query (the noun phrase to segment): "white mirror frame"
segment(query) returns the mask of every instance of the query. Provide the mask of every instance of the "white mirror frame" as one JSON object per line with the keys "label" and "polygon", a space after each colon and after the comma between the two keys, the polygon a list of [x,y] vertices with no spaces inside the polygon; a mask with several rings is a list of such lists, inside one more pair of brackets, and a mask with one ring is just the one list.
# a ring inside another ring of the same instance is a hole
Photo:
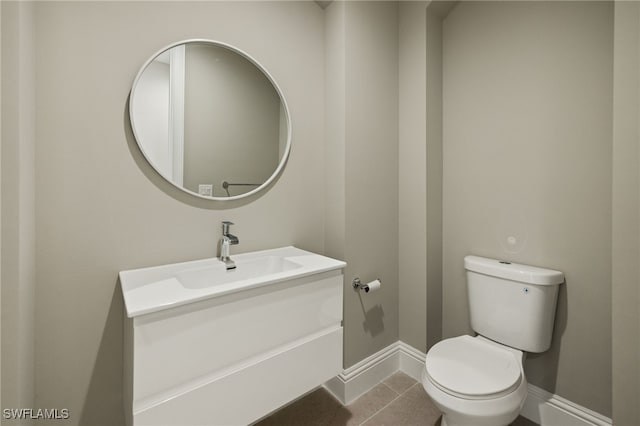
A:
{"label": "white mirror frame", "polygon": [[[291,121],[289,109],[285,98],[280,88],[271,75],[260,63],[247,53],[235,47],[225,43],[213,40],[205,39],[186,39],[166,46],[154,53],[143,65],[135,77],[129,97],[129,118],[134,137],[139,148],[149,165],[161,176],[168,182],[175,187],[187,193],[202,199],[220,201],[235,200],[251,196],[264,189],[280,174],[288,159],[291,147],[292,131]],[[240,55],[246,59],[259,69],[267,78],[271,83],[279,96],[284,110],[286,119],[287,139],[284,151],[278,165],[272,174],[265,182],[248,192],[233,196],[226,197],[204,196],[188,189],[176,183],[162,172],[150,159],[149,155],[145,150],[140,141],[133,118],[134,104],[134,99],[133,95],[144,71],[157,57],[166,51],[173,48],[188,43],[193,43],[210,44],[227,49]]]}

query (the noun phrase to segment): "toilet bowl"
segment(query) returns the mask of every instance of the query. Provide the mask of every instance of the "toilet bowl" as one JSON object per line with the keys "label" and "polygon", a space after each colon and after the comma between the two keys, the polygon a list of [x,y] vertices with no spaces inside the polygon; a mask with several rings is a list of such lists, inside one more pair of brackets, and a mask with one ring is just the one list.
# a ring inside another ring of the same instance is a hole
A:
{"label": "toilet bowl", "polygon": [[550,348],[559,285],[564,282],[564,274],[558,271],[474,256],[466,256],[464,260],[467,282],[470,322],[471,328],[479,335],[475,337],[464,335],[446,339],[434,345],[427,353],[422,376],[422,383],[428,395],[443,414],[441,426],[506,426],[517,418],[527,396],[527,383],[523,366],[525,351],[540,353]]}
{"label": "toilet bowl", "polygon": [[523,369],[523,352],[490,341],[481,336],[473,337],[465,335],[441,341],[432,347],[428,354],[422,373],[422,384],[434,403],[444,415],[441,426],[501,426],[510,424],[518,415],[526,398],[527,392],[527,384]]}

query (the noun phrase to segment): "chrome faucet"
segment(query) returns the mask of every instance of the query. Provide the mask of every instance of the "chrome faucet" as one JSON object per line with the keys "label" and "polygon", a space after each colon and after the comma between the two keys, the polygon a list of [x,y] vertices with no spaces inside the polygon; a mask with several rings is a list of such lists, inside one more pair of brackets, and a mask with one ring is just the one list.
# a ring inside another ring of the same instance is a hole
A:
{"label": "chrome faucet", "polygon": [[235,263],[230,257],[230,246],[239,244],[239,239],[233,234],[229,233],[229,229],[230,225],[233,225],[233,222],[227,221],[222,221],[222,237],[220,241],[220,255],[219,259],[224,262],[227,270],[235,269],[236,267]]}

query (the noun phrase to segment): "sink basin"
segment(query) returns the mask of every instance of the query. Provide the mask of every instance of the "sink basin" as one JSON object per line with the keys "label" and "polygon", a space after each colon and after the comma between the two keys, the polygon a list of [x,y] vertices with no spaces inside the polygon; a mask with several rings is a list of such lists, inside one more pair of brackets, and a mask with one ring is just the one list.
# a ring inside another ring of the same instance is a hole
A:
{"label": "sink basin", "polygon": [[175,277],[185,288],[196,289],[202,289],[213,285],[217,285],[258,278],[270,275],[284,272],[303,267],[303,265],[283,257],[271,255],[272,256],[265,256],[254,259],[239,259],[235,261],[237,269],[227,270],[223,264],[199,268],[187,269],[176,274]]}
{"label": "sink basin", "polygon": [[334,270],[341,270],[347,264],[337,260],[289,246],[280,248],[241,254],[232,257],[237,269],[227,271],[224,263],[215,258],[206,259],[125,271],[120,272],[119,276],[123,292],[127,314],[130,318],[210,298],[319,273]]}

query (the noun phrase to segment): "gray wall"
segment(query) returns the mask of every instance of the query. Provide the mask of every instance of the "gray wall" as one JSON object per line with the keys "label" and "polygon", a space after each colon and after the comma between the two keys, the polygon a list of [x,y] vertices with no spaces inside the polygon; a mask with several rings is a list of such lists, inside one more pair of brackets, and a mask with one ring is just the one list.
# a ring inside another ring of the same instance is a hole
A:
{"label": "gray wall", "polygon": [[345,156],[346,132],[345,99],[346,95],[345,50],[345,2],[333,2],[325,10],[325,25],[324,29],[325,43],[325,91],[326,95],[325,112],[325,151],[324,155],[325,169],[324,176],[326,185],[324,199],[325,230],[324,234],[325,254],[340,259],[345,259],[345,208],[346,203],[345,194],[345,177],[346,171]]}
{"label": "gray wall", "polygon": [[[293,244],[307,250],[323,252],[323,195],[324,88],[323,43],[323,11],[313,2],[45,2],[36,4],[37,133],[36,166],[37,289],[36,294],[36,407],[69,407],[72,419],[59,424],[122,425],[122,298],[116,278],[119,270],[215,256],[221,221],[227,219],[237,223],[232,232],[241,238],[233,253]],[[249,53],[265,66],[282,88],[291,109],[294,140],[289,163],[275,185],[247,201],[217,203],[186,196],[161,179],[144,160],[133,141],[128,121],[127,97],[137,70],[152,53],[169,43],[190,38],[220,39]]]}
{"label": "gray wall", "polygon": [[428,320],[430,312],[427,306],[427,275],[428,267],[426,219],[427,215],[427,155],[425,118],[427,114],[427,59],[425,17],[428,2],[417,1],[415,2],[401,2],[399,6],[399,42],[398,47],[399,63],[399,105],[398,116],[399,124],[398,145],[399,165],[398,186],[399,226],[398,266],[399,270],[399,336],[402,341],[422,351],[426,351],[426,326],[438,324],[441,329],[440,321],[435,322]]}
{"label": "gray wall", "polygon": [[[525,368],[529,382],[610,417],[611,411],[611,232],[613,4],[609,2],[462,2],[444,19],[444,34],[443,245],[443,336],[448,337],[470,332],[462,258],[468,254],[504,259],[561,270],[566,274],[566,285],[561,285],[552,348],[544,354],[529,354]],[[509,236],[516,237],[515,245],[508,242]]]}
{"label": "gray wall", "polygon": [[[0,349],[0,405],[2,405],[2,358],[2,352]],[[2,77],[3,73],[2,68],[3,61],[0,53],[0,99],[4,99],[2,97],[3,92],[2,87]],[[2,135],[3,109],[1,100],[0,103],[0,136]],[[0,5],[0,36],[2,33],[3,28],[2,19],[3,14],[2,12],[2,8]],[[1,175],[2,171],[2,159],[1,148],[0,151],[0,186],[2,181]],[[2,292],[0,288],[0,319],[2,314]],[[0,225],[0,253],[2,253],[2,229]],[[2,198],[0,195],[0,224],[2,217]],[[0,287],[1,287],[2,262],[0,260]],[[1,338],[2,334],[0,325],[0,346],[1,344]]]}
{"label": "gray wall", "polygon": [[[328,214],[326,220],[328,254],[342,254],[348,265],[345,274],[344,315],[345,337],[344,366],[349,367],[388,345],[398,340],[398,102],[398,5],[394,2],[335,2],[328,6],[326,28],[336,29],[336,34],[327,35],[327,71],[328,105],[344,112],[343,117],[327,113],[328,144],[325,153],[327,160],[327,175],[344,176],[344,182],[338,182],[335,176],[328,179],[338,186],[327,186],[327,200],[338,198],[336,205],[326,209]],[[366,282],[379,277],[384,283],[378,292],[366,294],[354,291],[350,284],[355,276]],[[344,228],[344,235],[336,233]],[[329,51],[328,45],[337,47]]]}
{"label": "gray wall", "polygon": [[399,299],[400,303],[399,334],[402,341],[424,351],[442,339],[442,21],[455,2],[404,1],[399,3],[399,172],[399,276]]}
{"label": "gray wall", "polygon": [[614,77],[613,181],[613,236],[612,259],[613,263],[612,292],[613,336],[612,340],[613,356],[613,420],[616,425],[640,425],[640,327],[640,156],[640,7],[638,2],[615,2]]}
{"label": "gray wall", "polygon": [[[2,408],[34,407],[34,358],[35,336],[34,332],[35,258],[34,176],[35,170],[35,136],[34,131],[35,113],[35,71],[33,5],[28,3],[2,2],[2,82],[2,184],[1,188],[2,196],[2,242],[1,286],[2,314],[1,344]],[[12,424],[24,423],[16,421],[7,421]]]}

